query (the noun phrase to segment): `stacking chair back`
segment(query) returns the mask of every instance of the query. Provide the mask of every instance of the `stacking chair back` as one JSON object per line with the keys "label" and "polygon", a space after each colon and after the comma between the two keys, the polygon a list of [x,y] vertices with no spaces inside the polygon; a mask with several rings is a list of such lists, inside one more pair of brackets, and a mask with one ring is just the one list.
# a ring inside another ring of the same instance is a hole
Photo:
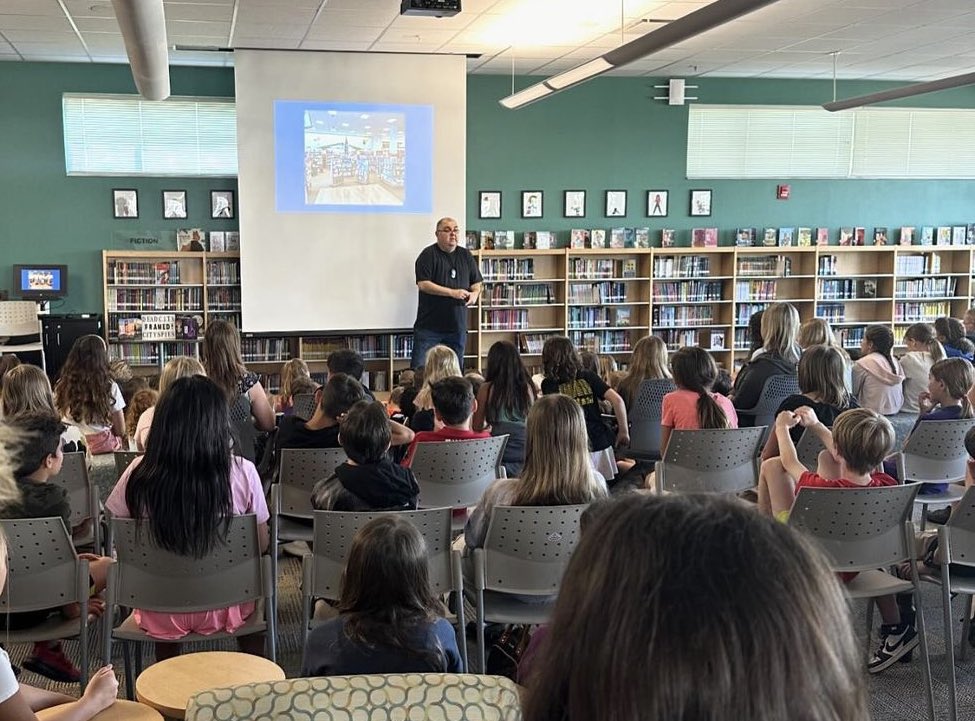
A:
{"label": "stacking chair back", "polygon": [[316,410],[315,394],[298,394],[294,396],[293,405],[294,416],[306,421],[310,419]]}
{"label": "stacking chair back", "polygon": [[765,427],[725,429],[676,430],[672,432],[663,459],[656,464],[655,480],[658,491],[677,492],[735,493],[752,488],[757,484],[760,465],[760,455]]}
{"label": "stacking chair back", "polygon": [[758,401],[755,406],[749,409],[741,409],[737,410],[741,426],[746,424],[742,421],[748,420],[752,426],[773,426],[776,412],[785,398],[800,393],[797,374],[780,374],[769,377],[766,381]]}
{"label": "stacking chair back", "polygon": [[630,430],[630,445],[627,453],[639,460],[659,460],[661,452],[661,436],[662,402],[664,396],[677,389],[672,379],[652,379],[643,381],[640,385],[632,407],[629,412]]}
{"label": "stacking chair back", "polygon": [[818,436],[807,428],[804,429],[799,441],[796,445],[796,450],[799,461],[809,470],[815,472],[818,466],[818,460],[820,452],[825,450],[825,446]]}
{"label": "stacking chair back", "polygon": [[419,503],[421,507],[464,507],[476,505],[489,485],[503,475],[502,462],[507,436],[502,435],[480,439],[418,443],[410,466],[420,487]]}
{"label": "stacking chair back", "polygon": [[77,547],[90,546],[98,553],[101,549],[99,507],[98,493],[89,477],[86,454],[82,452],[64,453],[62,469],[58,475],[51,478],[51,482],[64,486],[67,491],[71,514],[71,526],[76,527],[88,520],[88,530],[84,537],[74,540]]}

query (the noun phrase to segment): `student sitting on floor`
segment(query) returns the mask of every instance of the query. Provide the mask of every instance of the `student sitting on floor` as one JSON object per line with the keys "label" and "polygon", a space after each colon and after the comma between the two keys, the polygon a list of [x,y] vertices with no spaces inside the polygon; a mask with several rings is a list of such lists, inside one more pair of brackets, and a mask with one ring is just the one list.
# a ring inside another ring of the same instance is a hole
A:
{"label": "student sitting on floor", "polygon": [[363,511],[372,510],[411,510],[416,508],[419,488],[411,470],[392,463],[388,455],[391,437],[389,419],[381,402],[364,400],[356,403],[349,411],[341,425],[339,440],[348,457],[347,461],[336,468],[330,477],[316,484],[312,494],[312,506],[318,510]]}
{"label": "student sitting on floor", "polygon": [[[821,423],[811,408],[801,407],[794,411],[783,411],[776,416],[775,431],[778,439],[780,455],[764,461],[761,467],[758,491],[759,511],[783,521],[787,520],[797,493],[804,487],[837,488],[858,488],[896,485],[897,481],[885,473],[876,470],[892,447],[895,437],[893,428],[889,421],[877,412],[864,408],[848,410],[838,416],[831,431]],[[871,673],[882,671],[911,652],[918,642],[913,613],[909,608],[899,608],[897,600],[893,595],[875,598],[882,617],[881,646],[867,665]],[[799,460],[789,430],[798,424],[817,435],[826,449],[820,453],[816,472],[808,471]],[[843,581],[851,580],[855,575],[841,574]]]}
{"label": "student sitting on floor", "polygon": [[421,534],[409,521],[394,515],[373,519],[360,529],[353,539],[338,606],[339,616],[314,629],[308,637],[301,669],[301,676],[319,676],[433,672],[462,673],[463,669],[454,631],[444,616],[445,608],[432,591],[429,583],[426,545]]}
{"label": "student sitting on floor", "polygon": [[[20,414],[7,421],[20,435],[19,450],[16,454],[14,475],[21,494],[20,501],[0,507],[0,518],[38,518],[61,517],[68,531],[72,533],[71,512],[66,487],[50,480],[60,472],[63,464],[63,453],[61,449],[61,435],[65,427],[56,416],[37,413]],[[80,671],[64,654],[60,641],[35,642],[32,654],[23,664],[26,669],[60,682],[73,683],[80,679]],[[53,612],[58,611],[67,618],[76,618],[81,611],[77,603],[62,607],[12,614],[1,621],[13,629],[26,629],[40,624]],[[89,572],[94,593],[99,593],[105,588],[107,569],[112,559],[92,554],[80,554],[89,561]],[[104,607],[100,599],[92,599],[88,610],[98,616]]]}
{"label": "student sitting on floor", "polygon": [[491,437],[488,431],[472,431],[472,419],[476,404],[471,383],[464,377],[448,377],[435,383],[431,388],[431,395],[435,418],[435,426],[438,430],[417,432],[401,465],[410,467],[418,443],[427,442],[466,440]]}

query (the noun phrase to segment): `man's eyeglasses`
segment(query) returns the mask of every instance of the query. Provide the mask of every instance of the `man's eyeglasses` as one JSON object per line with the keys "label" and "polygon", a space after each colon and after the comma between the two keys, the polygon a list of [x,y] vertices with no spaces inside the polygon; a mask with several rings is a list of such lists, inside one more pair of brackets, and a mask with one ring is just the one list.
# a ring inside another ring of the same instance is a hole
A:
{"label": "man's eyeglasses", "polygon": [[438,233],[455,234],[459,234],[460,230],[459,228],[446,228],[442,229],[437,230]]}

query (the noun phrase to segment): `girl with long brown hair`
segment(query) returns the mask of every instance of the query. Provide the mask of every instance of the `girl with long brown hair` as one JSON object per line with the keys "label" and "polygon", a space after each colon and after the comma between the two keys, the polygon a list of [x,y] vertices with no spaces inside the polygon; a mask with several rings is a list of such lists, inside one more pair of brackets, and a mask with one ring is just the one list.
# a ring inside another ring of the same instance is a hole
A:
{"label": "girl with long brown hair", "polygon": [[718,376],[717,366],[711,354],[699,347],[688,346],[680,349],[671,356],[671,366],[677,390],[664,396],[662,406],[661,437],[661,453],[665,452],[672,430],[714,429],[719,428],[738,428],[738,421],[735,409],[730,400],[722,394],[713,392],[712,387]]}
{"label": "girl with long brown hair", "polygon": [[635,345],[632,352],[628,371],[619,384],[617,389],[629,411],[636,399],[641,383],[646,380],[672,378],[671,372],[668,367],[668,354],[666,345],[661,338],[651,335],[640,339]]}
{"label": "girl with long brown hair", "polygon": [[122,448],[126,432],[124,414],[125,405],[120,388],[111,376],[107,348],[103,339],[96,335],[85,335],[76,340],[69,353],[54,388],[54,397],[56,406],[65,423],[75,426],[84,437],[89,452],[93,454],[111,453]]}

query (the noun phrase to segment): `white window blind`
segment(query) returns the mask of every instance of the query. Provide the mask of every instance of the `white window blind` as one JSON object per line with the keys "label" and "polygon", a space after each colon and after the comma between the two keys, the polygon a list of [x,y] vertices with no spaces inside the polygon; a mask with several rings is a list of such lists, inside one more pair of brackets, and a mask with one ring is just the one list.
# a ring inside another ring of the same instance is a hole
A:
{"label": "white window blind", "polygon": [[136,96],[65,94],[62,98],[66,170],[68,175],[183,176],[237,176],[236,120],[235,106],[232,99],[174,98],[159,102],[146,101]]}
{"label": "white window blind", "polygon": [[817,106],[762,106],[692,105],[689,109],[687,167],[687,178],[975,178],[975,111],[960,109],[863,108],[831,114]]}

